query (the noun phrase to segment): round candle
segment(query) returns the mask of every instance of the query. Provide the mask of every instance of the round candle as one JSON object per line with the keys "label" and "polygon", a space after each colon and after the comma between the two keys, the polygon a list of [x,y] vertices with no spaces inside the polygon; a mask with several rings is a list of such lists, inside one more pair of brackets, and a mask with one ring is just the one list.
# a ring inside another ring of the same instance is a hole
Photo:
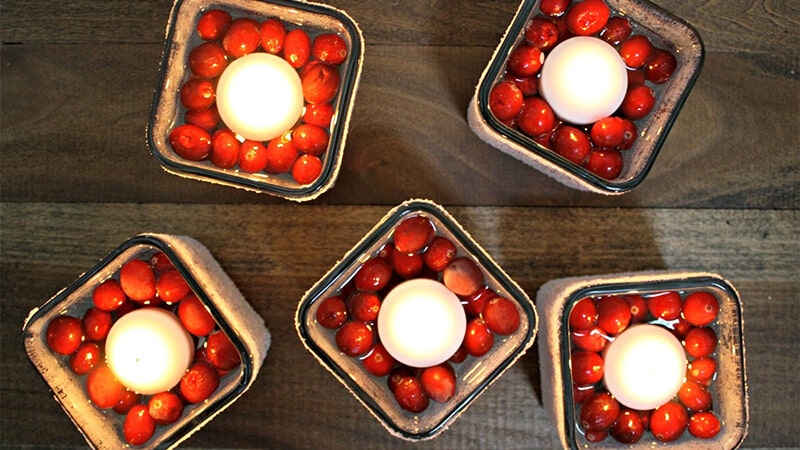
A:
{"label": "round candle", "polygon": [[266,141],[280,136],[292,128],[302,114],[304,103],[301,80],[296,70],[283,58],[267,53],[252,53],[235,60],[224,70],[217,83],[216,102],[220,118],[228,128],[245,139],[260,141]]}
{"label": "round candle", "polygon": [[192,339],[175,315],[160,308],[148,307],[129,312],[117,320],[108,333],[105,348],[107,364],[119,381],[127,388],[144,395],[154,394],[169,390],[178,384],[194,357],[194,347]]}
{"label": "round candle", "polygon": [[548,102],[556,115],[569,122],[579,125],[589,124],[614,113],[621,104],[626,93],[628,83],[626,66],[617,51],[603,40],[593,37],[580,36],[568,39],[553,48],[542,66],[539,86],[542,97]]}
{"label": "round candle", "polygon": [[430,367],[445,361],[453,355],[462,343],[466,328],[466,314],[457,296],[440,282],[429,279],[414,279],[400,283],[388,293],[382,302],[377,322],[379,338],[386,349],[397,361],[412,367]]}
{"label": "round candle", "polygon": [[638,410],[649,410],[662,405],[674,397],[684,382],[687,365],[687,359],[682,345],[671,332],[660,326],[645,324],[632,326],[618,336],[606,349],[604,357],[605,364],[604,381],[609,392],[623,405]]}

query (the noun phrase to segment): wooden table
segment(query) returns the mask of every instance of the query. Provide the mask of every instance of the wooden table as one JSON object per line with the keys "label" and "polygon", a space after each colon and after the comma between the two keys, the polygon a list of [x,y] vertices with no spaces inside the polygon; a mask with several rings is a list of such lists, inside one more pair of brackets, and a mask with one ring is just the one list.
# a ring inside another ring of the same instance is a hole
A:
{"label": "wooden table", "polygon": [[[147,231],[191,235],[206,245],[268,324],[275,341],[253,389],[186,443],[187,447],[272,448],[412,448],[392,436],[300,345],[292,319],[301,295],[394,205],[413,197],[429,198],[445,206],[533,298],[541,284],[553,278],[656,269],[679,269],[719,272],[738,288],[744,301],[751,419],[746,447],[800,446],[798,355],[800,351],[800,245],[797,238],[800,221],[800,64],[800,9],[794,0],[655,1],[698,28],[707,50],[703,71],[644,184],[622,197],[605,197],[569,189],[483,143],[467,128],[466,108],[480,74],[518,6],[518,1],[380,2],[330,0],[358,20],[367,42],[364,67],[341,172],[334,189],[307,205],[165,174],[150,154],[144,139],[171,2],[8,0],[0,6],[1,193],[0,286],[1,368],[0,447],[84,446],[84,440],[55,403],[23,352],[20,328],[27,314],[132,235]],[[440,437],[413,448],[555,448],[559,440],[541,404],[538,364],[545,358],[533,348]]]}

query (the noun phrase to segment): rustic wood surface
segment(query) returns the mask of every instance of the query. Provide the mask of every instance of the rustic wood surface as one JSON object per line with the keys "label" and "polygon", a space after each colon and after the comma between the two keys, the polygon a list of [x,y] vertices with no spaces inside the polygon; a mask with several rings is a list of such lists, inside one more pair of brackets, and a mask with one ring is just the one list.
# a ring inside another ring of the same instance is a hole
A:
{"label": "rustic wood surface", "polygon": [[800,3],[793,0],[655,0],[699,29],[707,50],[703,70],[645,183],[626,196],[611,198],[571,190],[484,144],[466,126],[466,107],[483,68],[518,6],[518,1],[329,1],[358,20],[367,43],[365,64],[341,172],[335,188],[310,204],[297,205],[277,198],[184,179],[165,173],[148,151],[144,138],[171,1],[5,1],[0,4],[0,387],[0,448],[82,447],[86,443],[49,394],[23,352],[20,327],[27,314],[132,235],[147,231],[191,235],[207,246],[269,326],[274,338],[266,363],[250,392],[185,443],[186,448],[418,448],[423,449],[556,448],[557,435],[541,404],[538,366],[544,358],[535,347],[470,407],[452,427],[433,441],[411,445],[388,435],[373,417],[303,348],[294,330],[293,315],[301,295],[395,204],[412,197],[430,198],[444,205],[532,297],[545,281],[562,277],[658,269],[715,271],[737,286],[744,302],[751,420],[745,447],[800,447],[800,363],[796,362],[800,349],[800,242]]}

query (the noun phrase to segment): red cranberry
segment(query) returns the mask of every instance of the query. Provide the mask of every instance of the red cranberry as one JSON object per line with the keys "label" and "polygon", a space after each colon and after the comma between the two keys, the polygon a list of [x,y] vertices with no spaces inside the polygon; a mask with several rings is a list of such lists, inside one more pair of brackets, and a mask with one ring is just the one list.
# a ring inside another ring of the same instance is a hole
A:
{"label": "red cranberry", "polygon": [[489,109],[499,121],[505,122],[514,119],[519,113],[522,108],[523,102],[523,94],[517,85],[511,81],[502,81],[496,85],[490,90],[488,102]]}
{"label": "red cranberry", "polygon": [[309,124],[301,124],[294,129],[291,134],[293,142],[297,149],[305,153],[317,156],[321,155],[327,150],[329,142],[329,136],[326,130],[320,126]]}
{"label": "red cranberry", "polygon": [[539,97],[530,97],[525,99],[521,110],[516,119],[517,126],[527,135],[533,137],[539,137],[550,133],[556,125],[556,116],[549,104],[543,99]]}
{"label": "red cranberry", "polygon": [[192,404],[196,404],[204,401],[216,390],[219,384],[219,376],[217,370],[208,363],[204,361],[199,361],[192,364],[182,378],[179,384],[179,392],[183,399]]}
{"label": "red cranberry", "polygon": [[199,161],[205,159],[209,154],[211,150],[211,136],[206,130],[198,126],[190,124],[183,124],[176,127],[170,132],[169,141],[174,151],[180,156],[186,159],[194,161]]}
{"label": "red cranberry", "polygon": [[492,347],[494,343],[494,335],[480,316],[468,321],[466,329],[463,345],[466,350],[470,355],[478,357],[487,353]]}
{"label": "red cranberry", "polygon": [[69,365],[74,374],[80,375],[84,375],[103,362],[102,352],[98,344],[94,342],[83,342],[71,356],[69,360]]}
{"label": "red cranberry", "polygon": [[236,134],[228,129],[220,129],[215,132],[212,137],[212,147],[210,157],[211,162],[216,166],[225,169],[233,168],[238,163],[240,151],[240,143],[236,138]]}
{"label": "red cranberry", "polygon": [[194,293],[191,293],[183,298],[178,305],[176,313],[184,328],[193,335],[200,337],[207,336],[213,331],[216,326],[216,322],[211,314],[201,301]]}
{"label": "red cranberry", "polygon": [[635,142],[638,136],[638,130],[636,125],[629,119],[623,118],[623,122],[624,130],[622,143],[618,146],[620,150],[626,150],[631,148]]}
{"label": "red cranberry", "polygon": [[86,381],[86,390],[89,398],[95,406],[101,409],[105,409],[112,408],[118,404],[123,396],[124,388],[107,366],[97,366],[89,372]]}
{"label": "red cranberry", "polygon": [[573,306],[568,319],[569,325],[572,330],[587,330],[596,325],[598,315],[596,305],[593,299],[587,297],[576,302]]}
{"label": "red cranberry", "polygon": [[597,302],[598,316],[598,326],[611,335],[617,335],[626,329],[630,323],[631,317],[630,309],[626,301],[620,296],[613,295],[600,298]]}
{"label": "red cranberry", "polygon": [[300,28],[291,30],[287,34],[284,43],[284,58],[295,68],[301,68],[309,61],[311,54],[311,43],[309,35]]}
{"label": "red cranberry", "polygon": [[123,434],[126,441],[131,445],[136,446],[143,445],[148,442],[155,432],[156,424],[152,417],[149,414],[147,406],[142,404],[138,404],[130,408],[125,417],[123,428]]}
{"label": "red cranberry", "polygon": [[715,331],[709,327],[698,327],[690,330],[684,339],[684,346],[688,354],[695,358],[699,358],[711,355],[715,351],[717,344],[717,336]]}
{"label": "red cranberry", "polygon": [[619,51],[621,57],[627,66],[632,69],[638,69],[644,66],[649,59],[653,51],[653,46],[650,40],[646,35],[638,34],[631,37],[620,44]]}
{"label": "red cranberry", "polygon": [[425,393],[421,383],[416,377],[410,376],[405,376],[396,385],[393,392],[398,403],[402,408],[411,412],[418,413],[423,411],[429,406],[429,398]]}
{"label": "red cranberry", "polygon": [[240,365],[241,361],[241,357],[238,351],[232,342],[222,330],[218,330],[211,333],[207,338],[204,344],[204,349],[206,357],[211,364],[216,368],[223,371],[228,371]]}
{"label": "red cranberry", "polygon": [[306,101],[313,104],[330,102],[336,95],[338,91],[340,80],[339,71],[334,67],[328,64],[322,63],[311,63],[301,73],[301,82],[303,95]]}
{"label": "red cranberry", "polygon": [[436,366],[425,368],[420,372],[420,381],[424,391],[429,398],[437,402],[442,403],[449,401],[454,396],[456,389],[456,381],[454,369],[446,362]]}
{"label": "red cranberry", "polygon": [[622,118],[612,116],[603,118],[597,121],[591,126],[590,137],[593,143],[599,147],[614,148],[620,145],[623,141],[625,128]]}
{"label": "red cranberry", "polygon": [[212,79],[220,76],[227,66],[228,62],[225,51],[221,45],[216,42],[207,42],[199,45],[190,51],[188,58],[188,64],[191,72],[199,77],[207,79]]}
{"label": "red cranberry", "polygon": [[530,77],[536,75],[541,68],[544,61],[544,54],[538,47],[523,43],[515,48],[509,55],[507,63],[507,69],[513,74],[522,77]]}
{"label": "red cranberry", "polygon": [[569,7],[571,3],[571,0],[542,0],[540,3],[540,9],[543,14],[553,16],[558,16],[564,13]]}
{"label": "red cranberry", "polygon": [[583,429],[587,431],[605,431],[609,429],[617,419],[621,409],[619,403],[608,392],[599,392],[594,394],[584,401],[581,407],[579,415],[580,424]]}
{"label": "red cranberry", "polygon": [[386,287],[390,280],[393,272],[391,265],[383,258],[371,258],[362,265],[355,276],[355,287],[359,290],[376,292],[381,290]]}
{"label": "red cranberry", "polygon": [[580,386],[591,385],[596,383],[602,380],[604,372],[604,363],[603,359],[598,353],[579,350],[572,352],[571,356],[572,378],[574,383]]}
{"label": "red cranberry", "polygon": [[647,298],[648,309],[651,315],[657,318],[669,321],[677,319],[680,315],[681,311],[682,300],[679,294],[673,290],[653,295]]}
{"label": "red cranberry", "polygon": [[261,25],[260,29],[261,47],[268,53],[276,55],[280,53],[283,49],[287,32],[283,22],[275,18],[267,18]]}
{"label": "red cranberry", "polygon": [[650,429],[655,438],[662,442],[671,442],[677,439],[682,435],[688,424],[688,414],[683,405],[674,400],[666,403],[653,411],[650,417]]}
{"label": "red cranberry", "polygon": [[483,287],[471,296],[466,296],[461,298],[461,302],[467,315],[470,317],[478,316],[482,313],[488,301],[498,295],[491,288]]}
{"label": "red cranberry", "polygon": [[641,438],[644,432],[644,426],[640,414],[636,411],[626,408],[621,411],[616,420],[609,430],[609,433],[616,441],[627,444],[632,444],[638,442]]}
{"label": "red cranberry", "polygon": [[647,79],[653,83],[658,84],[664,83],[671,77],[677,66],[677,61],[674,55],[666,50],[657,48],[653,50],[652,55],[645,68],[645,74]]}
{"label": "red cranberry", "polygon": [[367,323],[369,322],[373,322],[377,319],[380,308],[381,302],[379,298],[375,293],[367,291],[363,291],[353,294],[349,300],[350,309],[353,319]]}
{"label": "red cranberry", "polygon": [[712,381],[714,376],[716,373],[716,361],[713,357],[707,356],[694,359],[688,365],[687,374],[687,378],[700,384],[707,385]]}
{"label": "red cranberry", "polygon": [[348,310],[345,301],[341,295],[335,295],[327,298],[321,302],[316,312],[316,317],[319,324],[325,328],[331,329],[335,329],[342,325],[346,320],[348,316]]}
{"label": "red cranberry", "polygon": [[607,42],[613,46],[616,46],[627,39],[630,35],[632,30],[631,24],[627,18],[617,16],[609,19],[605,27],[601,32],[600,36]]}
{"label": "red cranberry", "polygon": [[711,409],[712,403],[712,397],[706,388],[693,381],[686,381],[682,385],[677,394],[680,401],[685,407],[692,411],[705,411]]}
{"label": "red cranberry", "polygon": [[509,72],[505,72],[504,79],[507,81],[513,82],[515,84],[522,94],[523,98],[529,97],[538,94],[538,76],[523,77],[519,77],[515,76]]}
{"label": "red cranberry", "polygon": [[573,400],[575,404],[580,404],[584,402],[588,398],[595,393],[595,385],[585,386],[578,386],[573,383]]}
{"label": "red cranberry", "polygon": [[380,377],[388,375],[391,371],[395,364],[395,360],[388,352],[382,344],[379,341],[366,356],[362,360],[365,370],[375,376]]}
{"label": "red cranberry", "polygon": [[305,107],[302,119],[305,123],[326,128],[330,126],[334,112],[333,106],[329,103],[324,103],[312,104],[310,103],[305,105]]}
{"label": "red cranberry", "polygon": [[544,51],[548,51],[554,47],[558,43],[560,38],[558,26],[549,19],[542,17],[534,17],[526,28],[525,33],[525,39],[531,45]]}
{"label": "red cranberry", "polygon": [[432,223],[426,216],[412,216],[401,221],[396,228],[392,237],[395,249],[400,252],[407,253],[416,253],[422,251],[431,241],[435,235],[435,231]]}
{"label": "red cranberry", "polygon": [[60,315],[51,320],[48,324],[45,335],[48,347],[55,353],[63,355],[69,355],[75,352],[80,346],[83,339],[83,329],[81,320],[75,317],[64,315]]}
{"label": "red cranberry", "polygon": [[317,36],[312,43],[312,54],[316,59],[329,64],[335,65],[339,65],[343,63],[347,56],[347,44],[341,36],[333,33],[324,33]]}
{"label": "red cranberry", "polygon": [[297,158],[291,169],[291,174],[294,181],[301,185],[309,184],[318,179],[321,174],[323,165],[321,159],[315,155],[305,154]]}
{"label": "red cranberry", "polygon": [[128,413],[133,406],[139,404],[140,398],[141,400],[141,395],[136,393],[133,391],[126,389],[123,392],[122,398],[119,403],[112,408],[118,414],[123,415]]}
{"label": "red cranberry", "polygon": [[360,356],[364,354],[372,348],[374,340],[374,334],[372,328],[368,325],[362,322],[354,321],[348,321],[337,330],[335,338],[336,344],[340,351],[349,356]]}
{"label": "red cranberry", "polygon": [[120,307],[127,299],[127,298],[118,281],[114,279],[108,279],[100,284],[93,290],[92,297],[93,303],[96,308],[105,311],[113,311]]}
{"label": "red cranberry", "polygon": [[232,21],[231,15],[225,11],[217,9],[212,9],[204,13],[198,20],[196,28],[199,36],[204,40],[216,40],[222,38],[222,37]]}
{"label": "red cranberry", "polygon": [[404,279],[409,279],[418,276],[424,267],[423,258],[421,254],[417,253],[405,253],[397,251],[394,251],[390,257],[395,272]]}
{"label": "red cranberry", "polygon": [[249,18],[239,18],[232,21],[222,40],[222,46],[228,55],[234,58],[240,57],[254,52],[259,46],[261,42],[260,27],[258,23],[254,20]]}
{"label": "red cranberry", "polygon": [[456,257],[448,264],[442,272],[442,281],[446,287],[459,296],[470,296],[484,286],[484,280],[483,273],[476,263],[471,259],[467,257]]}
{"label": "red cranberry", "polygon": [[221,120],[216,106],[213,105],[207,109],[198,111],[187,111],[184,116],[185,122],[189,124],[195,125],[210,132],[217,128]]}
{"label": "red cranberry", "polygon": [[714,413],[709,411],[710,412],[698,412],[693,414],[689,420],[688,429],[689,433],[696,437],[703,439],[710,439],[717,435],[721,429],[721,423]]}
{"label": "red cranberry", "polygon": [[609,341],[610,338],[602,328],[596,326],[586,330],[575,331],[571,332],[571,338],[574,345],[579,349],[591,352],[599,352],[603,350]]}
{"label": "red cranberry", "polygon": [[[256,173],[262,171],[267,167],[269,155],[266,147],[260,141],[246,140],[239,145],[239,154],[238,163],[239,167],[243,172],[252,173]],[[277,141],[280,139],[273,139],[270,143]]]}
{"label": "red cranberry", "polygon": [[156,294],[160,299],[169,304],[176,303],[186,296],[191,290],[188,284],[181,274],[176,270],[169,270],[159,275],[156,282]]}
{"label": "red cranberry", "polygon": [[426,266],[433,270],[438,272],[443,270],[446,266],[455,256],[457,251],[455,246],[447,237],[437,236],[432,240],[430,245],[423,255],[423,260]]}
{"label": "red cranberry", "polygon": [[82,320],[83,334],[85,339],[92,341],[101,341],[105,339],[113,323],[113,319],[110,312],[104,311],[97,308],[90,308],[84,315]]}
{"label": "red cranberry", "polygon": [[193,78],[184,83],[180,89],[180,103],[187,109],[193,111],[198,111],[207,109],[213,105],[215,101],[215,87],[210,81],[197,78]]}
{"label": "red cranberry", "polygon": [[572,6],[566,15],[566,23],[568,28],[574,35],[581,36],[589,36],[598,33],[605,27],[610,16],[610,10],[603,0],[585,0]]}
{"label": "red cranberry", "polygon": [[576,164],[581,164],[585,161],[589,154],[591,149],[591,143],[586,133],[575,127],[567,125],[562,125],[556,129],[552,137],[553,149],[559,154],[570,161]]}
{"label": "red cranberry", "polygon": [[265,162],[265,166],[270,173],[286,173],[290,171],[299,154],[298,150],[292,140],[281,137],[270,140],[264,152]]}
{"label": "red cranberry", "polygon": [[148,401],[148,414],[152,417],[154,422],[159,425],[167,425],[173,423],[179,419],[183,411],[183,403],[179,397],[175,393],[167,391],[155,394]]}
{"label": "red cranberry", "polygon": [[648,115],[653,108],[655,103],[655,96],[653,91],[648,85],[637,85],[629,88],[623,100],[621,107],[622,112],[631,120],[638,120]]}
{"label": "red cranberry", "polygon": [[719,310],[719,302],[713,294],[705,291],[698,291],[687,295],[683,302],[682,309],[683,317],[691,324],[697,326],[703,326],[712,323],[717,317]]}
{"label": "red cranberry", "polygon": [[520,322],[520,316],[514,303],[505,297],[500,296],[496,296],[490,299],[483,309],[482,314],[485,321],[490,330],[500,335],[509,335],[515,332],[519,328]]}
{"label": "red cranberry", "polygon": [[621,152],[615,149],[607,149],[595,148],[590,151],[588,159],[584,166],[591,172],[605,179],[610,180],[616,179],[622,171],[623,162]]}

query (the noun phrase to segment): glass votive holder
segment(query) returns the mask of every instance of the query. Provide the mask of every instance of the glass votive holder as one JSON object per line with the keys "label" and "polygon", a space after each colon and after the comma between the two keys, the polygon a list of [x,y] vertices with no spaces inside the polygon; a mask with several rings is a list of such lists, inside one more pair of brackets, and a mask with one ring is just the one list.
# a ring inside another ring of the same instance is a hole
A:
{"label": "glass votive holder", "polygon": [[345,12],[323,4],[291,0],[256,1],[252,0],[175,0],[166,30],[166,43],[147,132],[147,140],[152,153],[166,171],[181,176],[268,194],[296,201],[312,200],[333,187],[339,172],[363,61],[364,43],[360,28]]}
{"label": "glass votive holder", "polygon": [[[404,202],[390,211],[326,274],[301,299],[296,314],[296,326],[299,337],[309,351],[393,436],[410,441],[432,439],[449,427],[469,405],[521,357],[532,344],[537,331],[537,315],[531,300],[478,243],[440,206],[430,201],[414,199]],[[354,350],[347,336],[352,329],[369,330],[363,348]],[[467,284],[478,283],[465,289],[452,280],[464,274],[458,266],[475,268],[477,275]],[[372,316],[364,317],[363,299],[372,297]],[[455,303],[448,315],[440,315],[440,305],[450,299]],[[427,236],[410,247],[408,243],[421,236]],[[410,328],[397,324],[410,321]],[[436,378],[445,381],[429,383]]]}
{"label": "glass votive holder", "polygon": [[[729,281],[714,273],[667,271],[656,271],[558,279],[544,284],[537,293],[536,303],[540,310],[542,321],[539,344],[543,405],[555,423],[563,447],[601,449],[666,447],[696,449],[714,448],[733,449],[741,446],[747,434],[749,418],[742,305],[738,292]],[[608,414],[596,414],[600,405]]]}
{"label": "glass votive holder", "polygon": [[271,336],[263,321],[205,247],[191,237],[160,234],[140,234],[128,240],[41,306],[31,311],[23,327],[24,346],[29,359],[47,384],[56,400],[92,448],[103,449],[134,448],[174,448],[232,404],[252,385],[264,361],[271,342]]}
{"label": "glass votive holder", "polygon": [[[651,168],[675,120],[698,76],[704,59],[704,47],[698,32],[684,21],[646,0],[604,0],[610,16],[606,26],[598,30],[569,25],[572,10],[542,12],[541,1],[523,0],[481,77],[468,108],[468,121],[471,129],[486,143],[572,188],[607,195],[624,194],[640,184]],[[581,17],[578,9],[586,2],[571,2],[576,17]],[[639,51],[642,41],[649,41],[650,50]],[[587,39],[599,45],[587,45]],[[550,79],[542,84],[543,75]]]}

